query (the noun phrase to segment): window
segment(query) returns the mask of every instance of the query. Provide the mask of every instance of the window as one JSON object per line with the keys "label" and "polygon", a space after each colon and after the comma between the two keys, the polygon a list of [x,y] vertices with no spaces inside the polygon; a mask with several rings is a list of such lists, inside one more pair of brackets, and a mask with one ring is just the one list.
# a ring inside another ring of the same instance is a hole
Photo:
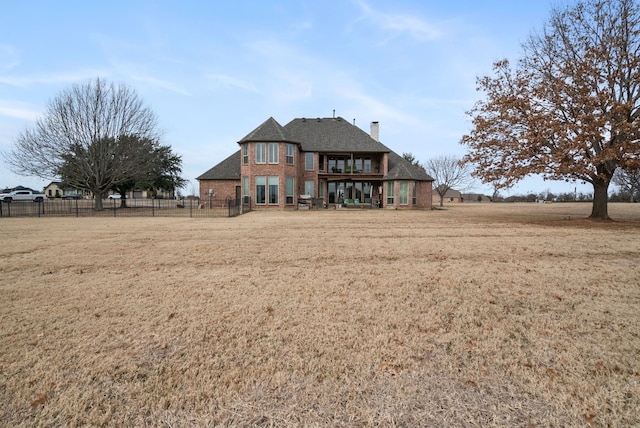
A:
{"label": "window", "polygon": [[248,152],[248,144],[244,143],[242,147],[243,153],[243,164],[248,164],[248,157],[249,159]]}
{"label": "window", "polygon": [[394,204],[394,182],[390,181],[391,182],[387,182],[387,204],[392,205]]}
{"label": "window", "polygon": [[314,153],[308,152],[310,153],[305,153],[305,170],[314,170]]}
{"label": "window", "polygon": [[359,157],[358,157],[356,158],[355,159],[355,171],[353,172],[363,172],[363,158]]}
{"label": "window", "polygon": [[414,180],[414,182],[412,182],[412,204],[415,205],[417,204],[417,184]]}
{"label": "window", "polygon": [[286,177],[286,204],[293,204],[294,202],[294,178],[292,177]]}
{"label": "window", "polygon": [[407,181],[403,181],[399,183],[401,184],[400,185],[399,204],[402,205],[408,205],[408,183]]}
{"label": "window", "polygon": [[247,176],[243,177],[243,196],[249,196],[249,178],[250,177]]}
{"label": "window", "polygon": [[355,190],[355,194],[354,196],[357,201],[355,202],[363,202],[364,200],[364,195],[362,189],[363,183],[361,182],[355,182],[354,184]]}
{"label": "window", "polygon": [[279,162],[279,158],[278,154],[279,144],[277,143],[269,143],[268,146],[269,163],[272,164],[276,164]]}
{"label": "window", "polygon": [[305,181],[305,195],[309,195],[312,197],[314,197],[314,181]]}
{"label": "window", "polygon": [[286,147],[286,163],[292,165],[294,164],[294,145],[292,144],[287,144]]}
{"label": "window", "polygon": [[260,163],[266,163],[266,144],[264,143],[256,143],[256,163],[262,164]]}
{"label": "window", "polygon": [[371,158],[365,158],[364,161],[364,172],[367,173],[371,173],[372,171],[372,163]]}
{"label": "window", "polygon": [[363,183],[363,195],[364,201],[369,203],[373,200],[371,200],[372,196],[372,185],[370,182],[367,182]]}
{"label": "window", "polygon": [[322,199],[324,199],[325,195],[325,191],[326,181],[320,181],[318,191],[318,197]]}
{"label": "window", "polygon": [[256,200],[256,204],[265,204],[266,202],[266,177],[264,176],[256,176],[256,194],[255,196]]}
{"label": "window", "polygon": [[278,187],[279,177],[275,176],[270,176],[268,179],[269,188],[268,191],[268,203],[271,204],[278,204]]}
{"label": "window", "polygon": [[335,203],[336,201],[336,183],[334,182],[328,182],[328,203]]}

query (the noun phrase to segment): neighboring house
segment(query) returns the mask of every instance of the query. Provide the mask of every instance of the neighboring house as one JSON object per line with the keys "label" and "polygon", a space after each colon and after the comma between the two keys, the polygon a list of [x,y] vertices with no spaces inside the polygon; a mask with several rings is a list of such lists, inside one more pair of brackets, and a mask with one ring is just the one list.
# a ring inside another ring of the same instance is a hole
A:
{"label": "neighboring house", "polygon": [[[71,188],[72,187],[63,187],[62,183],[58,181],[54,181],[45,187],[44,192],[48,198],[62,197],[71,194],[77,194],[82,195],[83,198],[93,198],[93,194],[89,191],[85,191]],[[175,199],[175,191],[167,191],[160,189],[156,189],[152,191],[148,190],[136,190],[126,193],[126,197],[130,199],[134,198],[138,199],[154,198]],[[115,192],[108,192],[111,194]]]}
{"label": "neighboring house", "polygon": [[270,118],[238,142],[241,149],[198,177],[201,202],[206,205],[209,201],[231,198],[242,199],[243,203],[251,203],[251,208],[296,208],[300,200],[311,198],[322,201],[325,206],[404,208],[411,209],[430,209],[432,205],[432,178],[421,169],[394,152],[378,141],[379,129],[378,122],[371,122],[371,135],[340,117],[311,119],[297,118],[282,127],[275,119]]}
{"label": "neighboring house", "polygon": [[39,193],[39,191],[23,186],[19,185],[13,188],[6,188],[1,190],[0,193],[9,193],[13,191],[20,191],[25,190],[30,191],[34,193]]}
{"label": "neighboring house", "polygon": [[481,203],[491,202],[491,197],[490,197],[486,195],[473,193],[469,193],[467,194],[462,194],[463,201],[466,202],[483,202]]}
{"label": "neighboring house", "polygon": [[61,184],[61,182],[55,181],[49,184],[44,188],[44,192],[48,198],[50,198],[61,197],[63,194],[63,190]]}
{"label": "neighboring house", "polygon": [[126,198],[131,199],[149,199],[153,198],[162,199],[175,199],[175,191],[168,191],[161,189],[155,189],[153,190],[136,190],[126,193]]}
{"label": "neighboring house", "polygon": [[[445,192],[443,199],[443,203],[459,203],[467,200],[462,197],[461,192],[453,189],[450,189]],[[440,196],[437,192],[433,192],[433,204],[438,204],[439,206],[440,200]]]}
{"label": "neighboring house", "polygon": [[75,195],[82,195],[82,197],[92,197],[91,192],[74,189],[70,187],[64,187],[60,181],[53,181],[44,188],[44,192],[48,198],[54,198],[61,197],[72,194]]}

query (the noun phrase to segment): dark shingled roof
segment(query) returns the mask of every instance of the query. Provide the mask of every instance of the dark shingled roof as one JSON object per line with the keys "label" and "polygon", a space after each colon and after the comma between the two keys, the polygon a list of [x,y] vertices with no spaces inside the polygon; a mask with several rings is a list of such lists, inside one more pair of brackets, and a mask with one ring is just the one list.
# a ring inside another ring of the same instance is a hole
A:
{"label": "dark shingled roof", "polygon": [[341,117],[335,118],[322,118],[312,119],[300,118],[292,120],[284,128],[289,141],[301,143],[301,149],[306,152],[328,152],[343,153],[357,152],[364,153],[368,152],[377,153],[390,151],[387,147],[374,139],[368,134],[356,126],[351,124]]}
{"label": "dark shingled roof", "polygon": [[393,152],[389,152],[389,171],[383,178],[383,180],[407,180],[430,181],[434,181],[434,179],[426,173],[423,169],[416,166],[407,160]]}
{"label": "dark shingled roof", "polygon": [[240,180],[241,158],[240,150],[239,150],[233,154],[210,169],[198,177],[197,180]]}
{"label": "dark shingled roof", "polygon": [[286,135],[285,129],[272,117],[271,117],[264,122],[237,143],[252,142],[278,142],[289,141]]}

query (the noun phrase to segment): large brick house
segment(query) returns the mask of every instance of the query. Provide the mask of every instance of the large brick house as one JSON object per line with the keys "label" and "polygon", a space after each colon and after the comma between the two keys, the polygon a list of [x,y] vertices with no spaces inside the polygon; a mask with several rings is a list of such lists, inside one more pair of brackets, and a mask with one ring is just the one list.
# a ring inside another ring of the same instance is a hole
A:
{"label": "large brick house", "polygon": [[283,126],[271,117],[239,141],[239,150],[198,177],[200,198],[204,205],[213,198],[217,200],[229,198],[238,199],[251,204],[251,208],[296,208],[301,201],[313,200],[329,207],[371,207],[417,209],[430,209],[432,205],[432,178],[423,171],[378,141],[379,130],[377,122],[371,122],[371,135],[340,117],[326,118],[297,118]]}

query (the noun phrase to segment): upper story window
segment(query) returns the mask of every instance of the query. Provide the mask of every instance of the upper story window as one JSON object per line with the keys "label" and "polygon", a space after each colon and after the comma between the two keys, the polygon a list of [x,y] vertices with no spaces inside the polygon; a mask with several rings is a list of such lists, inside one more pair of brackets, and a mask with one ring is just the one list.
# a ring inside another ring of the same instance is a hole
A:
{"label": "upper story window", "polygon": [[292,144],[287,144],[286,147],[286,163],[292,165],[294,164],[294,145]]}
{"label": "upper story window", "polygon": [[314,170],[314,153],[310,152],[306,153],[305,154],[305,170]]}
{"label": "upper story window", "polygon": [[243,163],[244,164],[248,164],[249,155],[248,154],[248,143],[247,145],[246,143],[242,145]]}
{"label": "upper story window", "polygon": [[266,163],[266,143],[256,143],[256,163],[263,164],[261,163]]}
{"label": "upper story window", "polygon": [[279,161],[279,154],[278,152],[279,148],[279,144],[277,143],[268,143],[268,155],[269,157],[268,162],[271,164],[277,164]]}

